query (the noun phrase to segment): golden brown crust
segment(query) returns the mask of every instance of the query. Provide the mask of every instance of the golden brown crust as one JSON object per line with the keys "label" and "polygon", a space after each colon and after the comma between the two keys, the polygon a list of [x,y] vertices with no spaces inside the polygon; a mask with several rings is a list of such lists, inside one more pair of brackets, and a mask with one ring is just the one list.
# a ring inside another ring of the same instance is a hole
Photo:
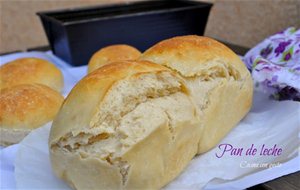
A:
{"label": "golden brown crust", "polygon": [[245,68],[243,64],[237,55],[225,45],[213,39],[207,37],[192,35],[186,36],[180,36],[161,41],[150,48],[144,52],[140,59],[143,60],[148,60],[153,62],[162,64],[177,71],[182,75],[186,77],[190,77],[194,76],[208,68],[211,62],[216,62],[220,61],[233,66],[240,71],[246,72]]}
{"label": "golden brown crust", "polygon": [[63,97],[59,93],[52,89],[44,85],[36,84],[24,84],[2,89],[1,88],[0,101],[0,105],[1,109],[0,116],[0,127],[8,129],[23,129],[25,130],[30,129],[34,129],[52,120],[58,111],[63,101]]}
{"label": "golden brown crust", "polygon": [[88,65],[88,73],[89,73],[104,65],[109,64],[107,63],[125,60],[135,60],[139,58],[141,54],[141,52],[135,48],[131,46],[123,44],[119,44],[121,45],[113,45],[105,47],[96,52],[91,58]]}
{"label": "golden brown crust", "polygon": [[0,89],[13,86],[21,84],[27,84],[36,83],[43,84],[52,88],[58,91],[61,91],[63,87],[63,77],[61,72],[56,66],[49,62],[45,60],[37,58],[22,58],[10,62],[5,64],[0,67]]}

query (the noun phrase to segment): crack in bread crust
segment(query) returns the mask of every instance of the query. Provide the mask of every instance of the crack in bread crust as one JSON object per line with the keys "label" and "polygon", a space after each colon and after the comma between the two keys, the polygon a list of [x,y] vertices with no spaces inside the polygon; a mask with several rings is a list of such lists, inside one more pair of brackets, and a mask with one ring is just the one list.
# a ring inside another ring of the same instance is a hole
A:
{"label": "crack in bread crust", "polygon": [[[135,145],[149,133],[149,129],[142,129],[141,135],[140,133],[137,139],[129,133],[126,134],[124,131],[118,129],[123,127],[121,121],[125,116],[130,114],[142,104],[153,101],[158,99],[175,95],[178,93],[185,94],[185,90],[182,86],[180,79],[173,76],[168,72],[163,72],[158,75],[148,74],[134,76],[134,78],[128,78],[115,83],[108,92],[97,109],[97,113],[93,117],[89,127],[84,128],[79,131],[71,132],[60,138],[58,142],[52,145],[52,148],[60,148],[67,152],[77,152],[82,159],[89,157],[96,157],[109,164],[119,168],[122,179],[122,184],[125,186],[131,166],[126,160],[122,160],[121,155]],[[172,119],[168,112],[162,108],[154,108],[156,109],[160,109],[165,116],[169,131],[174,141],[174,138],[172,124]],[[134,120],[132,120],[128,125],[135,125]],[[122,92],[123,89],[133,90]]]}

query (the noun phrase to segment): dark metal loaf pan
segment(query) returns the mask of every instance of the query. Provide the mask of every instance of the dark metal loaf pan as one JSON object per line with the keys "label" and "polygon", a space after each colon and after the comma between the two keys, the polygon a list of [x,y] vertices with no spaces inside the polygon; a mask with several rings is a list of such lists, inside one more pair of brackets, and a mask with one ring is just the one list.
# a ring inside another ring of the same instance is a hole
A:
{"label": "dark metal loaf pan", "polygon": [[70,64],[76,66],[87,64],[91,56],[102,47],[114,44],[129,44],[143,51],[159,41],[174,36],[192,34],[203,35],[207,21],[210,9],[213,4],[194,1],[172,0],[161,0],[159,1],[148,1],[92,7],[88,8],[71,9],[47,12],[41,12],[37,13],[40,17],[50,45],[54,54]]}

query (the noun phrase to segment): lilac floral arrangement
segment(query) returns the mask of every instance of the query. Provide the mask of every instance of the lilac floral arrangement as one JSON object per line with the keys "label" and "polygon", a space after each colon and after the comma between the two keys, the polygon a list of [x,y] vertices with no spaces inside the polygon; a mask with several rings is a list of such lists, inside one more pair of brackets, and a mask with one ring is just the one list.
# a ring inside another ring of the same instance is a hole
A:
{"label": "lilac floral arrangement", "polygon": [[296,28],[291,27],[283,31],[273,35],[269,37],[260,43],[249,51],[247,53],[243,59],[248,68],[252,73],[256,88],[265,92],[269,94],[274,98],[280,100],[284,100],[288,99],[293,100],[300,101],[300,29],[296,31]]}

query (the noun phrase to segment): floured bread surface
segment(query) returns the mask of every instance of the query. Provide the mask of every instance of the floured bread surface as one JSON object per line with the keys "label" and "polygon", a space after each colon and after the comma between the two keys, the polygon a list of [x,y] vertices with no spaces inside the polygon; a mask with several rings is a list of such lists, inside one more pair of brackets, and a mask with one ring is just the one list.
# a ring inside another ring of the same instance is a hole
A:
{"label": "floured bread surface", "polygon": [[89,61],[88,66],[88,73],[90,73],[95,70],[103,66],[112,62],[121,61],[131,60],[135,60],[139,58],[141,54],[141,52],[135,48],[129,45],[123,44],[118,44],[114,45],[110,45],[100,49],[100,50],[93,54],[93,55]]}
{"label": "floured bread surface", "polygon": [[0,123],[1,145],[8,145],[12,144],[17,143],[23,139],[30,131],[43,125],[53,120],[59,109],[63,101],[63,97],[59,93],[52,89],[46,86],[38,84],[23,84],[7,88],[1,89],[0,98]]}
{"label": "floured bread surface", "polygon": [[155,63],[163,65],[175,71],[183,77],[199,109],[204,112],[202,120],[204,128],[203,135],[200,140],[198,153],[202,153],[207,151],[216,146],[222,139],[247,113],[250,109],[252,102],[253,87],[250,73],[237,55],[224,45],[210,38],[192,35],[188,36],[181,36],[165,40],[160,42],[144,52],[140,59],[151,61]]}
{"label": "floured bread surface", "polygon": [[[49,141],[52,164],[54,170],[58,176],[66,181],[75,189],[157,189],[162,187],[177,176],[197,153],[198,144],[201,134],[201,130],[198,110],[181,79],[166,68],[152,63],[141,61],[137,62],[128,61],[108,65],[101,68],[89,75],[77,84],[70,94],[53,124]],[[74,120],[85,121],[77,125],[73,125]],[[77,101],[82,99],[84,105]],[[88,93],[95,95],[89,98]],[[77,109],[74,109],[73,105],[77,105]]]}
{"label": "floured bread surface", "polygon": [[63,89],[63,76],[61,71],[53,64],[45,60],[37,58],[29,57],[31,58],[22,58],[9,62],[5,64],[0,67],[0,89],[14,86],[22,84],[32,84],[37,83],[45,85],[59,92]]}

